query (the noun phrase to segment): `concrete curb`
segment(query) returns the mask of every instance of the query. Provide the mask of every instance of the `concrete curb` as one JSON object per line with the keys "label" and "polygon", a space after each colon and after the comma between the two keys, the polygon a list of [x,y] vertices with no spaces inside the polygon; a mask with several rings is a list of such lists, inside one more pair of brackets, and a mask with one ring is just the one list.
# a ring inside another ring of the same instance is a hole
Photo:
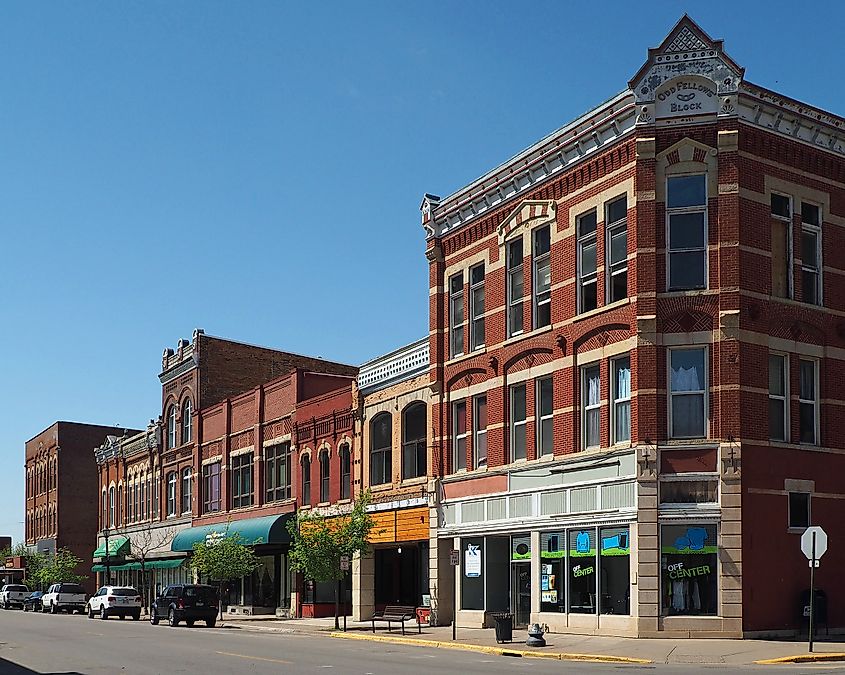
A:
{"label": "concrete curb", "polygon": [[772,665],[794,663],[834,662],[835,661],[845,661],[845,653],[841,652],[832,652],[828,653],[812,653],[795,655],[754,661],[756,665]]}
{"label": "concrete curb", "polygon": [[506,648],[447,641],[437,641],[411,638],[353,634],[340,632],[331,632],[330,637],[335,638],[381,642],[417,646],[474,651],[492,655],[574,661],[638,664],[652,664],[652,660],[620,656],[551,652],[544,652]]}

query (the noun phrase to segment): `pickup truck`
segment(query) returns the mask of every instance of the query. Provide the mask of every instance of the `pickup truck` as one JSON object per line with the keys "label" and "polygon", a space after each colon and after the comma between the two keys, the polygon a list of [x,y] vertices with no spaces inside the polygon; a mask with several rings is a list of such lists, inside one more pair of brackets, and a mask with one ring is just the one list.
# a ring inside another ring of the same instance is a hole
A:
{"label": "pickup truck", "polygon": [[9,609],[13,606],[22,607],[24,599],[29,595],[29,590],[25,585],[17,584],[5,584],[0,589],[0,605],[5,609]]}
{"label": "pickup truck", "polygon": [[62,610],[66,610],[69,613],[76,611],[81,614],[86,610],[87,597],[83,588],[78,583],[61,583],[51,585],[41,599],[42,605],[42,612],[48,612],[55,614]]}

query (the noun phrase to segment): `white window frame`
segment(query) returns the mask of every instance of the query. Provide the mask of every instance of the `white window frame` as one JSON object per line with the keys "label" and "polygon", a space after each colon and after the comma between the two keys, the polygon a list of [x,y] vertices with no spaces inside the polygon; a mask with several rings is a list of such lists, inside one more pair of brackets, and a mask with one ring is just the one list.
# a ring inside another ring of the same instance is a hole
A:
{"label": "white window frame", "polygon": [[[469,291],[470,305],[470,351],[475,351],[484,348],[486,336],[485,333],[486,329],[485,325],[484,308],[486,303],[485,272],[485,267],[484,262],[471,267],[469,271],[469,279],[470,287]],[[480,269],[481,271],[481,280],[473,283],[473,273]],[[476,295],[480,290],[481,302],[477,302]],[[482,305],[479,309],[478,304]]]}
{"label": "white window frame", "polygon": [[[513,462],[527,459],[527,425],[528,421],[527,390],[526,382],[521,382],[508,386],[508,392],[509,428],[509,448],[508,446],[509,461]],[[524,392],[525,407],[522,413],[524,419],[517,421],[515,418],[514,395],[514,391],[521,387]],[[524,457],[515,457],[515,443],[517,428],[521,426],[525,441]]]}
{"label": "white window frame", "polygon": [[177,509],[176,497],[177,475],[175,471],[170,471],[167,477],[167,516],[172,517],[176,515]]}
{"label": "white window frame", "polygon": [[173,402],[168,410],[167,429],[167,435],[168,445],[166,449],[172,449],[177,447],[177,424],[176,420],[177,416],[177,404]]}
{"label": "white window frame", "polygon": [[[769,423],[769,441],[790,443],[790,426],[789,403],[790,399],[789,392],[789,354],[778,352],[769,352],[769,370],[771,370],[771,359],[776,358],[781,359],[783,364],[782,371],[783,383],[783,395],[772,394],[770,386],[768,396],[769,400],[777,400],[782,402],[784,412],[781,421],[783,428],[783,438],[777,439],[771,437],[771,419]],[[771,417],[771,406],[769,406],[769,414]]]}
{"label": "white window frame", "polygon": [[[464,327],[465,319],[463,270],[461,272],[451,275],[448,279],[449,315],[449,350],[450,358],[455,358],[464,355]],[[460,278],[460,291],[453,291],[453,281]],[[455,318],[459,307],[462,318],[460,322],[456,322]],[[458,345],[458,336],[461,338]]]}
{"label": "white window frame", "polygon": [[[181,494],[182,506],[182,514],[190,514],[192,511],[192,467],[185,467],[181,473],[182,495]],[[187,504],[187,509],[185,508]]]}
{"label": "white window frame", "polygon": [[[580,366],[581,398],[581,413],[580,417],[581,427],[581,446],[583,450],[601,447],[601,365],[599,361],[590,363]],[[593,445],[588,445],[587,434],[589,412],[597,411],[599,418],[599,430],[597,443]],[[589,395],[588,380],[588,373],[593,370],[598,370],[599,386],[599,399],[598,403],[592,404],[587,403]]]}
{"label": "white window frame", "polygon": [[[630,408],[631,404],[630,383],[629,388],[628,396],[619,396],[617,372],[619,363],[626,360],[628,361],[629,381],[631,376],[631,364],[630,353],[626,353],[615,357],[610,360],[610,368],[609,368],[611,380],[610,385],[611,394],[610,427],[611,445],[622,443],[630,443],[631,437],[631,415]],[[619,440],[617,437],[617,407],[623,403],[628,403],[629,413],[629,419],[628,438]]]}
{"label": "white window frame", "polygon": [[[466,398],[453,402],[451,407],[452,417],[453,446],[452,451],[453,460],[452,473],[466,470],[466,440],[467,436],[466,413]],[[458,411],[460,406],[463,406],[463,413],[464,429],[463,433],[458,433],[458,423],[461,416]],[[463,454],[460,450],[461,441],[463,441]],[[459,457],[463,457],[462,462],[458,461]]]}
{"label": "white window frame", "polygon": [[[484,399],[485,407],[487,406],[487,393],[472,397],[473,413],[472,419],[473,421],[473,440],[472,449],[473,465],[475,469],[487,465],[487,426],[482,428],[478,426],[479,415],[478,410],[478,406],[481,399]],[[485,447],[485,452],[483,460],[479,457],[478,450],[480,446],[480,441],[483,436]],[[489,423],[489,415],[488,417],[488,425]]]}
{"label": "white window frame", "polygon": [[[799,444],[805,445],[816,446],[820,445],[820,410],[819,371],[819,360],[802,356],[799,359],[799,389],[798,393],[799,405]],[[810,443],[803,440],[800,427],[801,413],[801,406],[810,404],[814,406],[814,441]],[[800,383],[801,366],[804,362],[813,364],[813,375],[814,399],[812,400],[802,398]]]}
{"label": "white window frame", "polygon": [[[598,251],[597,247],[598,217],[596,209],[592,209],[576,216],[577,256],[577,270],[576,274],[577,290],[577,313],[581,314],[598,308],[597,280],[598,276]],[[595,270],[587,275],[583,275],[583,249],[591,244],[595,246],[596,251],[595,260]],[[592,283],[596,289],[596,307],[588,309],[584,308],[584,288]],[[592,214],[596,219],[596,225],[593,231],[584,235],[580,233],[582,219]]]}
{"label": "white window frame", "polygon": [[[821,225],[823,221],[822,208],[816,203],[802,200],[801,205],[801,214],[802,218],[801,231],[802,236],[801,249],[802,260],[801,261],[802,283],[802,302],[815,306],[824,307],[823,294],[822,229]],[[809,267],[804,259],[803,242],[803,236],[805,232],[809,233],[814,235],[816,240],[816,258],[814,266]],[[815,274],[817,280],[816,285],[817,289],[816,298],[816,302],[812,303],[804,299],[804,294],[803,275],[809,273]],[[805,204],[813,207],[818,210],[818,225],[803,221],[803,208]]]}
{"label": "white window frame", "polygon": [[[553,426],[554,414],[554,383],[553,376],[549,375],[535,379],[535,417],[536,421],[535,426],[535,452],[538,457],[554,455],[554,430]],[[541,399],[542,383],[548,380],[551,384],[551,392],[552,400],[551,413],[544,415],[542,413],[542,397]],[[543,442],[545,438],[543,431],[543,422],[551,419],[552,425],[551,435],[552,443],[552,449],[550,453],[543,452]]]}
{"label": "white window frame", "polygon": [[[622,300],[628,297],[627,282],[628,263],[627,258],[627,194],[623,194],[606,202],[605,207],[605,281],[605,303],[608,304]],[[614,265],[611,260],[612,243],[613,235],[623,230],[626,234],[626,252],[623,262],[618,262]],[[626,276],[626,290],[623,298],[618,298],[614,300],[612,296],[613,277],[624,272]],[[625,217],[612,222],[608,222],[610,206],[620,201],[624,201],[626,206]]]}
{"label": "white window frame", "polygon": [[[770,213],[771,217],[787,224],[786,242],[788,298],[793,300],[794,296],[794,273],[793,269],[794,257],[793,227],[794,201],[791,195],[776,191],[770,191]],[[787,199],[789,206],[789,215],[785,217],[771,211],[771,195],[777,195]]]}
{"label": "white window frame", "polygon": [[[667,176],[665,182],[665,282],[667,292],[679,292],[705,290],[709,288],[709,190],[707,173],[696,172],[688,174],[675,174]],[[691,253],[702,251],[704,259],[703,285],[695,288],[671,288],[671,261],[672,253]],[[671,216],[703,212],[703,247],[676,249],[671,249],[670,230]],[[671,179],[701,175],[704,179],[705,189],[704,205],[669,208],[669,184]]]}
{"label": "white window frame", "polygon": [[[547,225],[535,228],[531,233],[532,247],[532,327],[535,329],[552,325],[551,312],[551,258],[550,254],[551,248],[551,225]],[[549,250],[542,254],[536,256],[537,242],[537,235],[544,230],[548,230],[549,234]],[[542,267],[548,267],[548,272],[550,281],[548,290],[543,292],[541,296],[538,292],[540,276],[540,271]],[[547,324],[540,325],[538,321],[540,307],[548,304],[549,320]]]}
{"label": "white window frame", "polygon": [[[523,333],[525,329],[524,322],[524,301],[525,297],[524,276],[524,243],[522,235],[505,243],[506,283],[506,305],[507,337],[514,337]],[[519,265],[509,266],[511,247],[519,244],[521,252]],[[522,285],[522,295],[518,298],[511,298],[514,278],[519,278]],[[513,330],[513,321],[518,316],[520,320],[520,326],[518,330]]]}
{"label": "white window frame", "polygon": [[690,345],[685,346],[672,347],[667,350],[666,380],[667,398],[667,415],[668,427],[667,431],[669,439],[679,440],[695,439],[699,436],[676,436],[672,434],[673,424],[673,412],[672,399],[673,393],[671,383],[671,356],[674,351],[688,351],[703,350],[704,354],[703,370],[704,374],[704,390],[676,392],[680,395],[686,395],[703,394],[703,406],[704,438],[710,438],[709,397],[709,362],[710,354],[709,345]]}

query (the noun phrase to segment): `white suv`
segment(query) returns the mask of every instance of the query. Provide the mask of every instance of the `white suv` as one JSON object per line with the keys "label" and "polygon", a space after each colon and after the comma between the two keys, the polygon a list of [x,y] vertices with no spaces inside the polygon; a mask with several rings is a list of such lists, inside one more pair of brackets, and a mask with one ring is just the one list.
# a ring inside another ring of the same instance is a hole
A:
{"label": "white suv", "polygon": [[123,619],[127,616],[131,616],[133,620],[139,620],[141,613],[141,598],[139,592],[135,588],[131,587],[103,586],[88,600],[87,607],[88,618],[92,619],[97,615],[104,620],[113,615]]}

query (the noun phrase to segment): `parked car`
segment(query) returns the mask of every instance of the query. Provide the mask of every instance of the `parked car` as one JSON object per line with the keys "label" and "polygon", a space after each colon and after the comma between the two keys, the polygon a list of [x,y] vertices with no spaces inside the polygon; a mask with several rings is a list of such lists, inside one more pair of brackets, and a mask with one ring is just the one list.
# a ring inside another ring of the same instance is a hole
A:
{"label": "parked car", "polygon": [[7,610],[14,606],[22,607],[25,599],[29,594],[29,590],[26,585],[18,584],[5,584],[0,589],[0,606]]}
{"label": "parked car", "polygon": [[156,598],[150,610],[150,621],[152,625],[157,625],[161,619],[166,618],[171,627],[176,627],[183,619],[190,628],[198,620],[204,621],[208,627],[214,627],[216,623],[219,605],[216,588],[210,586],[186,584],[168,586],[161,595]]}
{"label": "parked car", "polygon": [[141,597],[137,589],[133,587],[103,586],[88,600],[87,607],[88,618],[92,619],[97,615],[104,620],[111,616],[118,616],[121,620],[130,615],[133,620],[139,620],[141,612]]}
{"label": "parked car", "polygon": [[41,599],[43,595],[43,591],[33,591],[24,599],[22,608],[24,612],[29,611],[34,611],[42,609]]}
{"label": "parked car", "polygon": [[51,585],[41,599],[43,612],[48,612],[55,614],[65,609],[69,613],[76,611],[81,614],[85,611],[87,599],[84,589],[78,583],[61,583]]}

